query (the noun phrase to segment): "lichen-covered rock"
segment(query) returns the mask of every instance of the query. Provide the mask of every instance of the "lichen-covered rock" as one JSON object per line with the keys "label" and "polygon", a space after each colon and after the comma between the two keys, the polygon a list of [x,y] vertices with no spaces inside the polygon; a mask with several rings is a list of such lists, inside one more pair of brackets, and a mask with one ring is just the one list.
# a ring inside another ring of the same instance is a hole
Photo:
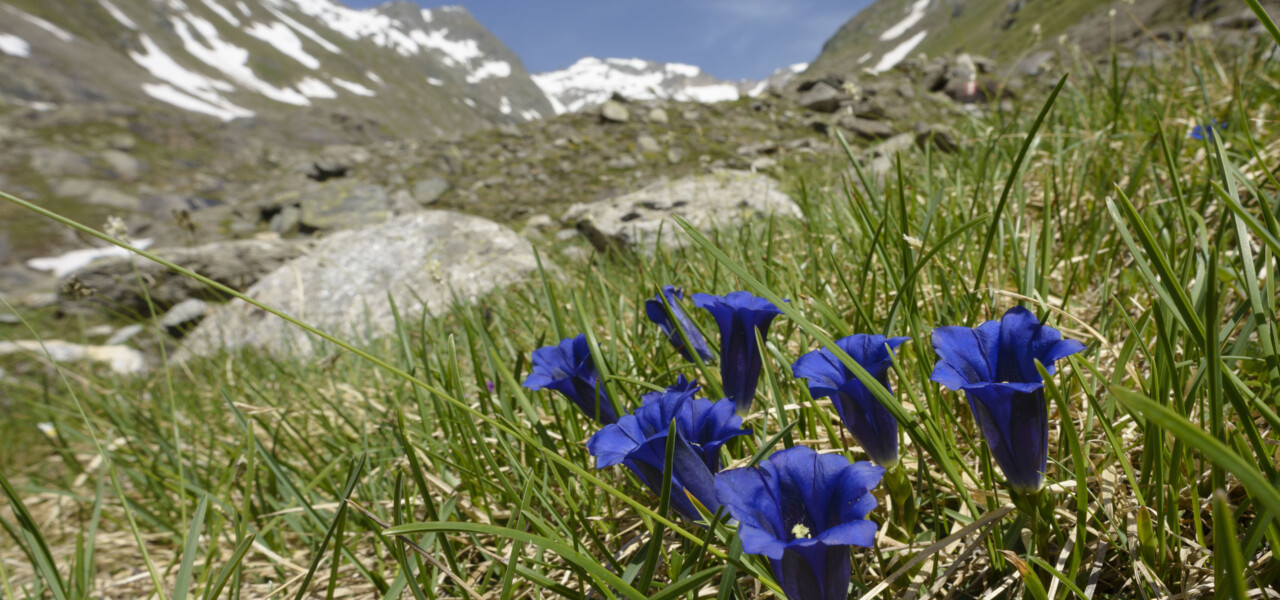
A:
{"label": "lichen-covered rock", "polygon": [[687,238],[670,216],[678,214],[700,230],[735,226],[751,218],[774,214],[802,219],[801,211],[788,195],[780,190],[778,182],[766,176],[749,172],[725,170],[706,175],[689,177],[671,182],[663,181],[625,195],[586,204],[573,205],[562,218],[562,222],[574,224],[600,250],[623,248],[651,252],[656,249],[660,236],[663,243],[680,246]]}
{"label": "lichen-covered rock", "polygon": [[[165,310],[190,298],[215,298],[217,294],[200,283],[149,260],[134,258],[114,258],[93,263],[69,274],[60,281],[64,303],[72,301],[102,303],[113,310],[125,310],[144,315],[149,313],[148,300],[160,310]],[[199,246],[155,249],[154,254],[237,290],[243,290],[287,261],[303,254],[307,246],[301,243],[276,239],[254,239],[210,243]],[[74,289],[79,294],[89,293],[88,299],[75,300],[70,292]],[[139,281],[146,284],[146,296]]]}
{"label": "lichen-covered rock", "polygon": [[313,192],[302,197],[299,204],[301,225],[309,229],[318,230],[331,230],[384,222],[391,216],[390,199],[386,189],[381,186],[370,184],[352,183],[343,181],[326,183]]}
{"label": "lichen-covered rock", "polygon": [[[246,294],[333,335],[356,344],[393,332],[395,322],[388,295],[394,300],[401,315],[412,323],[423,313],[439,314],[456,299],[467,301],[501,286],[524,280],[538,267],[530,243],[510,229],[482,218],[446,211],[424,211],[399,217],[385,224],[336,233],[321,240],[309,254],[287,263],[249,288]],[[303,330],[245,302],[235,301],[212,312],[187,338],[184,355],[209,355],[223,348],[259,347],[276,354],[310,355],[318,346]]]}

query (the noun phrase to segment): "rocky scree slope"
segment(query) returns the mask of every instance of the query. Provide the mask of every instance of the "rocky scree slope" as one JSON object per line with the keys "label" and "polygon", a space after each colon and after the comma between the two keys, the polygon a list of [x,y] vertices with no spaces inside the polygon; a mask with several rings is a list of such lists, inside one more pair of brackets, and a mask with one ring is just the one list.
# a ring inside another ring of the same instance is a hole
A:
{"label": "rocky scree slope", "polygon": [[[836,73],[851,73],[863,70],[884,71],[915,55],[937,56],[957,52],[990,56],[1011,67],[1037,54],[1038,50],[1056,50],[1063,42],[1073,45],[1086,56],[1107,52],[1113,42],[1131,46],[1145,40],[1166,41],[1183,35],[1189,22],[1236,18],[1246,7],[1241,3],[1216,0],[879,0],[850,19],[828,40],[805,74],[810,77]],[[1275,15],[1276,2],[1263,1]]]}

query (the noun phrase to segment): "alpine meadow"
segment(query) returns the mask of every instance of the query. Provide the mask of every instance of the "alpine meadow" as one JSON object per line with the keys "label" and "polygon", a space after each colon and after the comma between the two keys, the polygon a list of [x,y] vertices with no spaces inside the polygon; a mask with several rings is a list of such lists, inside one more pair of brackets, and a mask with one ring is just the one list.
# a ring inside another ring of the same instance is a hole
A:
{"label": "alpine meadow", "polygon": [[[208,208],[163,206],[155,225],[137,226],[145,207],[75,201],[55,190],[98,175],[0,171],[0,244],[27,258],[80,245],[101,254],[47,281],[49,303],[1,274],[0,367],[0,597],[16,599],[633,600],[1280,599],[1280,31],[1276,6],[1249,0],[1186,16],[1188,2],[877,1],[836,32],[815,62],[739,88],[684,65],[583,59],[579,64],[639,78],[662,71],[664,90],[559,90],[584,107],[571,112],[534,83],[571,76],[534,75],[464,10],[395,5],[387,18],[482,31],[479,55],[450,62],[419,90],[417,70],[449,30],[417,30],[422,57],[308,25],[315,78],[379,69],[340,110],[276,106],[230,75],[192,98],[231,112],[222,120],[138,96],[146,108],[82,122],[23,100],[0,104],[0,147],[25,148],[130,132],[141,141],[126,153],[152,165],[133,180],[110,183],[128,197],[222,197]],[[237,19],[303,20],[311,0],[256,0]],[[145,3],[119,2],[137,28],[120,30],[183,57],[148,28]],[[0,68],[0,95],[37,80],[25,64]],[[195,170],[220,184],[198,194],[181,187]],[[234,254],[200,260],[207,243],[240,244]],[[15,15],[40,14],[39,2],[0,2]],[[272,85],[294,76],[249,60]],[[189,298],[201,303],[199,317],[173,317]],[[140,324],[118,343],[94,340]],[[342,53],[312,46],[327,35]],[[69,20],[78,44],[92,35]]]}

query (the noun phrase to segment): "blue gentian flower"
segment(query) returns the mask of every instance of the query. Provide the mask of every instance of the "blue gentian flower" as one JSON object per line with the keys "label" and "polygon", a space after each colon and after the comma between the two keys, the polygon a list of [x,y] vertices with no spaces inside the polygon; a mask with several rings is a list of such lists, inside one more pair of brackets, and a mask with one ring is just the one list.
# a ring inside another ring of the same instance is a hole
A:
{"label": "blue gentian flower", "polygon": [[738,414],[745,415],[749,410],[754,398],[762,365],[762,360],[755,332],[758,328],[761,338],[766,337],[771,321],[782,312],[766,299],[757,297],[748,292],[738,290],[723,297],[699,293],[692,296],[695,305],[709,311],[716,320],[721,335],[720,348],[720,368],[725,396],[735,402]]}
{"label": "blue gentian flower", "polygon": [[[693,356],[685,343],[686,336],[690,345],[704,363],[711,362],[713,356],[704,337],[680,306],[679,301],[683,299],[683,293],[681,289],[667,284],[654,298],[645,301],[645,308],[648,318],[660,327],[671,343],[686,360],[693,361]],[[670,311],[666,310],[669,305]],[[683,330],[684,336],[680,335]]]}
{"label": "blue gentian flower", "polygon": [[547,346],[534,351],[532,358],[532,372],[521,385],[534,391],[546,388],[557,391],[573,402],[588,416],[603,424],[613,424],[619,419],[600,379],[592,359],[585,335],[580,334],[573,338],[566,338],[555,346]]}
{"label": "blue gentian flower", "polygon": [[[898,464],[898,424],[893,416],[861,381],[830,351],[824,348],[804,354],[793,365],[794,377],[807,379],[810,392],[813,398],[830,397],[838,414],[857,442],[875,463],[887,468]],[[911,338],[905,337],[886,338],[882,335],[857,334],[835,341],[837,345],[882,385],[889,390],[888,371],[892,361],[890,349],[894,349]]]}
{"label": "blue gentian flower", "polygon": [[1055,361],[1085,349],[1083,343],[1063,338],[1058,330],[1040,323],[1032,312],[1017,305],[1007,311],[999,321],[988,321],[975,328],[948,326],[935,329],[932,335],[932,345],[939,358],[930,379],[952,390],[965,392],[975,419],[982,431],[992,455],[1013,489],[1020,492],[1037,492],[1041,488],[1046,468],[1048,444],[1048,411],[1041,377],[1035,366],[1036,359],[1052,374]]}
{"label": "blue gentian flower", "polygon": [[1198,141],[1202,141],[1206,139],[1212,140],[1215,134],[1215,130],[1222,131],[1226,126],[1226,122],[1220,122],[1212,119],[1210,122],[1194,126],[1190,133],[1190,137]]}
{"label": "blue gentian flower", "polygon": [[604,427],[588,441],[587,448],[596,459],[596,469],[623,464],[633,471],[640,480],[656,494],[661,494],[667,442],[671,421],[675,418],[677,438],[674,449],[670,503],[679,513],[692,520],[698,520],[700,515],[685,493],[690,494],[712,513],[719,507],[713,477],[720,469],[719,448],[731,438],[751,433],[749,429],[741,429],[742,418],[734,414],[734,404],[726,399],[716,402],[694,397],[701,387],[680,375],[677,384],[664,391],[642,395],[642,405],[632,414],[624,415],[617,423]]}
{"label": "blue gentian flower", "polygon": [[819,454],[806,446],[795,446],[774,453],[757,467],[731,469],[716,476],[715,484],[719,501],[740,524],[738,530],[744,552],[768,557],[776,579],[789,600],[847,600],[851,573],[849,545],[872,547],[878,525],[865,517],[878,504],[871,490],[880,482],[885,470],[868,462],[851,463],[839,454]]}

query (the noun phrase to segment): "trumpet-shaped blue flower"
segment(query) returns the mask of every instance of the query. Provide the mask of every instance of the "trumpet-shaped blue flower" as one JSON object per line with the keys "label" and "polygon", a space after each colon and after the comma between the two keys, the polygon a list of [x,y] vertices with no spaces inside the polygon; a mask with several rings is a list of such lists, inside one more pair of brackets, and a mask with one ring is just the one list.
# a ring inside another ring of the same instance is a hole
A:
{"label": "trumpet-shaped blue flower", "polygon": [[624,463],[648,487],[656,494],[660,494],[664,479],[666,446],[672,420],[676,421],[676,436],[672,467],[671,506],[690,520],[698,520],[701,516],[686,495],[686,491],[712,513],[719,507],[713,477],[720,469],[719,448],[731,438],[750,433],[749,429],[741,429],[741,418],[734,414],[734,404],[726,399],[716,402],[694,397],[701,387],[680,376],[676,384],[663,392],[653,392],[642,396],[642,405],[632,414],[624,415],[617,423],[604,427],[588,441],[587,448],[596,459],[596,469]]}
{"label": "trumpet-shaped blue flower", "polygon": [[[710,362],[713,357],[705,339],[680,306],[679,302],[683,297],[682,289],[668,285],[663,287],[661,292],[653,298],[645,301],[646,314],[651,321],[658,325],[668,338],[670,342],[686,360],[693,361],[693,355],[690,351],[690,346],[704,362]],[[684,344],[686,336],[690,344]]]}
{"label": "trumpet-shaped blue flower", "polygon": [[[810,392],[814,398],[830,397],[838,414],[857,442],[874,462],[886,468],[898,464],[898,425],[896,419],[832,352],[824,348],[804,354],[793,364],[794,377],[807,379]],[[894,349],[911,338],[905,337],[886,338],[882,335],[857,334],[835,341],[837,345],[882,385],[889,390],[888,371],[892,361],[890,349]]]}
{"label": "trumpet-shaped blue flower", "polygon": [[1193,140],[1202,141],[1206,139],[1212,140],[1215,135],[1215,130],[1222,131],[1226,126],[1226,122],[1221,122],[1212,120],[1207,123],[1197,125],[1193,127],[1189,135]]}
{"label": "trumpet-shaped blue flower", "polygon": [[762,359],[755,332],[759,329],[761,338],[766,337],[771,321],[782,312],[766,299],[757,297],[745,291],[737,291],[722,297],[708,294],[696,294],[692,295],[695,305],[709,311],[716,321],[721,334],[720,349],[720,368],[725,396],[735,402],[738,414],[747,414],[754,398],[762,365]]}
{"label": "trumpet-shaped blue flower", "polygon": [[776,579],[789,600],[846,600],[850,581],[850,546],[872,547],[878,526],[865,517],[878,504],[871,491],[883,477],[884,469],[867,462],[851,463],[839,454],[819,454],[806,446],[796,446],[774,453],[758,466],[725,471],[716,476],[716,490],[720,501],[740,524],[738,531],[744,551],[768,557]]}
{"label": "trumpet-shaped blue flower", "polygon": [[1048,439],[1048,413],[1042,379],[1035,366],[1037,359],[1052,375],[1055,361],[1085,349],[1083,343],[1063,338],[1058,330],[1040,323],[1032,312],[1016,305],[1007,311],[999,321],[988,321],[975,328],[948,326],[934,329],[931,344],[939,357],[930,379],[954,391],[965,391],[976,422],[982,431],[994,459],[1015,492],[1037,492],[1042,485],[1047,461]]}
{"label": "trumpet-shaped blue flower", "polygon": [[544,347],[534,351],[532,358],[532,372],[521,385],[531,390],[550,389],[558,391],[580,408],[586,415],[603,424],[612,424],[618,420],[613,406],[607,395],[591,357],[585,335],[580,334],[573,338],[566,338],[557,345]]}

